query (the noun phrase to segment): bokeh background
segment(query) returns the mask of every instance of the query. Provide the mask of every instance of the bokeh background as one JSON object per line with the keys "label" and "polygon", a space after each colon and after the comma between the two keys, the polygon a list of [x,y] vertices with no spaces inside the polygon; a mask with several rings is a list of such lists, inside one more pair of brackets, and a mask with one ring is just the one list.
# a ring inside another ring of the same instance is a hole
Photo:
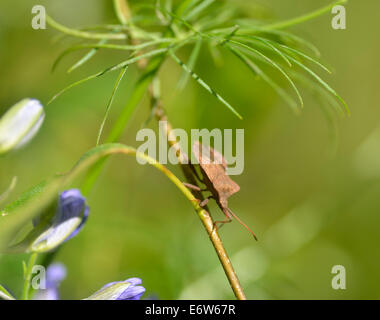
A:
{"label": "bokeh background", "polygon": [[[254,299],[378,299],[380,278],[380,135],[379,44],[378,40],[380,1],[351,1],[347,4],[347,30],[332,30],[330,14],[296,27],[292,31],[314,43],[322,53],[322,61],[333,67],[334,75],[324,77],[347,101],[352,114],[346,117],[324,112],[325,108],[305,87],[305,110],[297,117],[265,83],[256,80],[233,57],[226,55],[224,65],[214,66],[207,52],[203,51],[195,70],[226,96],[245,117],[241,122],[192,80],[183,92],[176,90],[176,82],[182,71],[174,63],[168,62],[161,73],[165,106],[174,126],[180,128],[245,128],[245,171],[235,178],[242,190],[230,199],[230,207],[255,230],[260,240],[256,243],[237,221],[221,228],[221,234],[248,297]],[[233,297],[215,253],[199,220],[187,201],[163,175],[151,167],[137,165],[134,159],[117,156],[111,159],[88,199],[92,216],[79,236],[65,244],[55,259],[67,265],[68,276],[61,286],[62,299],[80,299],[86,297],[106,283],[134,276],[142,278],[148,296],[163,299],[229,299]],[[46,103],[52,95],[69,83],[121,60],[124,53],[99,52],[98,57],[68,76],[65,71],[82,53],[66,58],[61,66],[52,74],[51,67],[54,60],[70,41],[54,42],[58,33],[53,30],[36,31],[31,28],[31,7],[42,3],[56,20],[70,26],[79,26],[116,21],[110,0],[53,1],[1,0],[0,5],[0,113],[24,97],[35,97]],[[85,151],[94,146],[98,129],[117,74],[110,74],[71,90],[45,109],[47,116],[42,130],[29,146],[19,151],[0,158],[0,190],[5,189],[14,175],[19,179],[13,198],[25,190],[57,172],[67,171]],[[283,19],[296,16],[330,3],[326,0],[243,0],[246,10],[258,11],[263,19]],[[21,292],[23,255],[0,255],[0,282],[16,294]],[[140,105],[122,139],[127,145],[138,146],[135,136],[150,113],[146,98]],[[110,128],[129,96],[138,71],[131,68],[116,98],[106,130]],[[347,273],[347,290],[333,290],[331,286],[333,265],[344,265]],[[219,210],[213,210],[215,217],[223,217]]]}

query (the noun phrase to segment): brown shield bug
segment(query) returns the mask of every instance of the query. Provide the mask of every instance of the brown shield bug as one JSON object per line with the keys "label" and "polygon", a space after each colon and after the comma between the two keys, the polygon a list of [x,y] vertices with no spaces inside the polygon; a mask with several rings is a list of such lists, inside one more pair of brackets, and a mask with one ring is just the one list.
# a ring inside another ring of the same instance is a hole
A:
{"label": "brown shield bug", "polygon": [[257,238],[251,229],[234,214],[228,207],[228,198],[240,190],[239,185],[230,178],[226,172],[227,166],[226,162],[222,154],[210,147],[203,146],[198,140],[193,146],[193,152],[198,161],[200,170],[202,175],[202,180],[199,176],[194,166],[192,168],[196,176],[206,187],[206,189],[201,189],[195,185],[185,184],[189,188],[199,191],[207,191],[211,192],[211,195],[199,204],[204,207],[210,199],[214,199],[227,218],[222,221],[216,221],[215,224],[219,223],[224,224],[232,221],[232,217],[236,218],[254,237],[257,241]]}

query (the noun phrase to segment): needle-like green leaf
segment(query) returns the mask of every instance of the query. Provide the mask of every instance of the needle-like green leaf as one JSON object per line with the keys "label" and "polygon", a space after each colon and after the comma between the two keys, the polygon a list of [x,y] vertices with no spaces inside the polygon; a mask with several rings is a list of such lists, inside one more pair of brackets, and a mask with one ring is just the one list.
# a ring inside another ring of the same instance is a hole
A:
{"label": "needle-like green leaf", "polygon": [[262,43],[266,46],[272,51],[280,57],[287,63],[290,68],[292,65],[288,58],[273,44],[272,45],[272,41],[269,40],[258,36],[246,35],[248,36],[238,36],[237,38],[244,41],[248,41],[252,43],[257,43],[257,41],[261,42]]}
{"label": "needle-like green leaf", "polygon": [[239,30],[238,35],[244,35],[267,34],[278,37],[282,37],[282,38],[290,40],[299,45],[306,47],[312,51],[317,57],[320,57],[320,52],[317,47],[308,41],[289,32],[277,30],[270,30],[259,27],[251,29],[245,29],[243,28]]}
{"label": "needle-like green leaf", "polygon": [[329,92],[339,100],[342,104],[348,115],[350,115],[350,111],[347,105],[347,104],[341,96],[333,89],[313,71],[297,60],[292,57],[288,55],[288,58],[308,73],[318,82]]}
{"label": "needle-like green leaf", "polygon": [[75,82],[66,87],[59,92],[54,96],[51,99],[48,103],[49,104],[53,102],[54,100],[67,91],[78,85],[82,84],[90,80],[101,76],[109,72],[121,69],[126,67],[142,59],[143,59],[164,53],[168,51],[168,48],[163,48],[161,49],[153,50],[153,51],[131,58],[111,67],[108,68],[102,71]]}
{"label": "needle-like green leaf", "polygon": [[112,105],[115,95],[124,76],[128,68],[128,66],[125,66],[121,71],[114,85],[114,87],[110,98],[107,105],[105,114],[98,133],[97,141],[96,145],[99,145],[104,126],[108,117],[110,109]]}
{"label": "needle-like green leaf", "polygon": [[231,111],[240,119],[242,119],[242,117],[228,102],[213,89],[203,80],[193,71],[182,61],[171,51],[169,51],[170,56],[172,57],[174,61],[178,63],[185,71],[189,73],[192,78],[196,80],[199,84],[215,97]]}
{"label": "needle-like green leaf", "polygon": [[184,19],[186,20],[190,20],[197,17],[198,15],[213,3],[216,1],[214,0],[206,0],[202,1],[187,14],[185,15]]}
{"label": "needle-like green leaf", "polygon": [[[202,44],[202,38],[199,38],[196,42],[189,59],[188,64],[189,69],[193,70],[194,68],[200,52]],[[185,87],[187,83],[190,76],[188,72],[184,71],[178,83],[178,88],[181,90]]]}
{"label": "needle-like green leaf", "polygon": [[67,91],[75,87],[88,81],[97,77],[99,75],[97,74],[93,75],[91,75],[85,78],[75,82],[66,87],[53,96],[48,102],[47,105],[51,104],[54,100],[55,100],[61,95]]}
{"label": "needle-like green leaf", "polygon": [[285,45],[279,45],[280,47],[293,53],[304,58],[305,59],[315,64],[327,72],[331,74],[331,72],[328,68],[318,61],[306,54],[296,49],[289,47]]}
{"label": "needle-like green leaf", "polygon": [[181,3],[178,7],[176,11],[176,13],[178,16],[182,16],[185,14],[201,0],[185,0],[181,2]]}
{"label": "needle-like green leaf", "polygon": [[293,81],[283,69],[276,63],[274,61],[258,50],[252,47],[248,46],[243,43],[233,40],[229,40],[230,43],[235,44],[244,48],[245,49],[258,55],[273,66],[276,69],[281,73],[283,74],[293,88],[300,102],[301,106],[302,108],[303,106],[303,100],[301,95],[298,89]]}
{"label": "needle-like green leaf", "polygon": [[[95,47],[92,49],[84,56],[71,67],[69,68],[67,72],[70,73],[84,64],[88,61],[93,57],[94,57],[97,52],[100,49],[97,47]],[[103,39],[96,45],[101,45],[106,44],[107,40],[108,39]]]}
{"label": "needle-like green leaf", "polygon": [[299,112],[297,105],[293,99],[276,83],[256,64],[248,58],[245,54],[240,51],[235,49],[232,45],[227,45],[227,48],[239,58],[253,73],[258,75],[265,81],[276,91],[279,96],[281,96],[294,111],[294,112],[298,114]]}
{"label": "needle-like green leaf", "polygon": [[86,49],[98,50],[99,49],[109,49],[127,51],[137,51],[142,50],[148,47],[160,44],[166,43],[170,44],[176,42],[169,38],[164,38],[166,39],[155,40],[135,45],[121,45],[101,43],[95,44],[85,44],[73,46],[67,49],[61,53],[55,61],[52,67],[52,73],[56,69],[58,65],[61,61],[66,55],[75,51]]}

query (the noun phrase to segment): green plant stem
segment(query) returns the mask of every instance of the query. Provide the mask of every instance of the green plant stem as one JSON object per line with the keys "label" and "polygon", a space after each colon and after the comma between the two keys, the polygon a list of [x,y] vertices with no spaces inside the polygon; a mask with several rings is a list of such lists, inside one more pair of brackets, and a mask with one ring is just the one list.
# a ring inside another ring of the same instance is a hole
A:
{"label": "green plant stem", "polygon": [[[244,292],[234,269],[215,226],[215,224],[209,212],[199,206],[199,199],[203,199],[201,192],[196,193],[197,199],[182,183],[176,184],[190,201],[191,201],[202,223],[206,230],[213,245],[227,277],[233,291],[237,299],[242,300],[246,299]],[[135,106],[140,100],[148,87],[151,86],[154,79],[163,61],[159,58],[155,58],[156,61],[152,60],[148,66],[146,76],[141,78],[139,87],[141,86],[142,91],[137,94],[138,100],[132,102]],[[163,111],[164,110],[160,107],[161,101],[156,101],[152,88],[149,92],[152,101],[154,101],[159,104],[156,114],[157,120],[165,121],[167,122],[166,131],[167,140],[172,147],[176,144],[172,131],[172,127]],[[108,142],[112,142],[115,139],[120,136],[130,116],[128,109],[130,108],[125,108],[123,112],[125,112],[125,119],[121,116],[111,132]],[[185,165],[180,148],[178,146],[177,154],[182,170],[188,182],[193,184],[197,184],[196,180],[190,171],[188,166]],[[128,7],[128,2],[125,0],[119,0],[125,3]],[[101,167],[97,168],[99,174],[101,170]],[[100,162],[102,167],[105,162]],[[149,71],[150,68],[152,72]]]}
{"label": "green plant stem", "polygon": [[122,25],[126,25],[129,23],[130,23],[131,14],[129,6],[127,1],[123,0],[113,0],[114,8],[117,16]]}
{"label": "green plant stem", "polygon": [[[239,300],[247,300],[237,275],[221,239],[218,233],[214,222],[206,206],[202,208],[199,205],[199,200],[203,200],[203,196],[201,192],[195,190],[196,199],[193,195],[187,198],[194,204],[194,207],[203,225],[207,232],[216,252],[222,266],[235,296]],[[158,121],[164,121],[168,124],[165,127],[167,140],[170,146],[176,149],[176,153],[183,172],[188,182],[193,185],[198,185],[197,181],[189,166],[184,163],[186,158],[184,158],[182,151],[177,143],[176,138],[172,130],[172,126],[164,112],[163,108],[160,106],[161,102],[157,102],[158,104],[155,114]]]}
{"label": "green plant stem", "polygon": [[29,294],[31,282],[31,279],[33,268],[36,262],[38,255],[37,253],[32,253],[30,256],[27,267],[26,268],[24,276],[24,285],[22,295],[22,300],[29,300]]}
{"label": "green plant stem", "polygon": [[47,15],[46,18],[46,22],[52,27],[65,34],[70,35],[76,37],[88,39],[95,39],[102,40],[100,39],[118,40],[122,40],[127,39],[127,35],[123,33],[93,33],[79,30],[71,28],[69,28],[57,22]]}
{"label": "green plant stem", "polygon": [[[246,298],[234,269],[218,233],[211,215],[203,208],[199,206],[199,201],[187,187],[169,170],[163,165],[156,160],[142,153],[138,152],[133,148],[120,144],[105,144],[87,152],[87,156],[82,157],[82,162],[75,167],[71,172],[74,174],[81,171],[81,166],[87,166],[86,161],[97,161],[99,164],[99,157],[104,159],[113,154],[120,154],[133,155],[144,160],[151,165],[155,167],[167,176],[185,196],[189,200],[205,228],[218,256],[232,289],[237,299],[241,300],[245,300]],[[97,159],[90,159],[95,154],[97,154]]]}
{"label": "green plant stem", "polygon": [[263,29],[271,29],[269,30],[278,29],[284,29],[313,19],[331,11],[331,10],[334,6],[347,3],[347,0],[341,0],[333,3],[310,13],[299,17],[288,20],[283,21],[264,26]]}

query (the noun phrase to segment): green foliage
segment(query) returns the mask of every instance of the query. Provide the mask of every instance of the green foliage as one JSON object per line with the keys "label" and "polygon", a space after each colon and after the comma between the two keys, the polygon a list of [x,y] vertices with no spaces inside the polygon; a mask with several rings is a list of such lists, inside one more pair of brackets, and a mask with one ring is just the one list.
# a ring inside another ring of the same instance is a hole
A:
{"label": "green foliage", "polygon": [[[257,20],[243,19],[238,10],[231,10],[231,4],[225,1],[201,0],[187,0],[173,6],[171,1],[158,1],[150,5],[136,5],[133,20],[129,23],[123,23],[123,17],[119,18],[122,24],[92,26],[87,28],[77,29],[67,28],[48,17],[48,24],[67,35],[83,39],[90,42],[69,47],[57,59],[53,66],[53,71],[67,54],[81,50],[90,50],[67,70],[71,73],[84,65],[90,60],[96,58],[98,52],[104,50],[127,51],[127,56],[125,60],[69,85],[52,98],[51,102],[68,90],[87,81],[101,77],[106,73],[119,70],[119,75],[116,80],[98,132],[97,144],[99,144],[108,115],[120,84],[130,67],[149,59],[148,66],[142,74],[137,83],[130,99],[121,113],[106,140],[112,142],[118,140],[141,98],[167,58],[172,58],[184,71],[177,85],[181,89],[191,77],[201,86],[214,96],[217,100],[239,118],[242,118],[237,108],[233,107],[219,90],[214,90],[207,80],[207,75],[195,71],[202,46],[209,48],[211,55],[221,58],[230,52],[242,62],[242,73],[247,66],[255,77],[259,77],[270,85],[297,114],[304,105],[302,95],[296,83],[305,84],[312,91],[317,91],[325,100],[336,108],[340,108],[339,102],[348,113],[347,105],[337,92],[314,71],[310,65],[329,71],[319,60],[319,51],[307,41],[281,29],[303,22],[327,12],[331,5],[306,16],[279,23],[267,25],[257,24]],[[100,145],[86,153],[72,170],[66,174],[55,176],[31,189],[0,212],[0,246],[3,250],[19,229],[35,217],[46,212],[59,193],[76,179],[78,175],[88,171],[86,183],[83,187],[87,192],[97,178],[106,158],[115,153],[135,153],[134,149],[118,144]],[[278,81],[276,73],[283,77],[294,92],[299,104]],[[182,185],[180,181],[162,167],[158,167],[179,187]],[[183,47],[188,47],[190,54],[188,58],[184,55]],[[0,286],[0,293],[7,295],[5,289]],[[159,166],[153,159],[148,159],[151,164]],[[24,246],[18,246],[21,252],[28,249]],[[129,41],[131,35],[136,42]],[[310,50],[310,54],[302,50]]]}
{"label": "green foliage", "polygon": [[42,183],[21,195],[18,199],[0,211],[0,250],[5,250],[9,252],[29,252],[31,244],[35,239],[40,234],[41,230],[33,229],[29,235],[21,242],[10,247],[9,246],[18,230],[19,230],[32,219],[40,215],[41,219],[50,220],[48,208],[56,199],[59,191],[63,190],[81,174],[87,170],[101,159],[113,154],[126,154],[135,156],[145,160],[148,163],[155,167],[166,175],[188,198],[192,198],[192,195],[177,177],[154,159],[138,152],[133,148],[121,144],[113,143],[95,147],[84,154],[73,168],[66,174],[53,177],[47,182]]}
{"label": "green foliage", "polygon": [[[67,28],[55,22],[52,18],[48,19],[49,24],[62,32],[71,36],[89,39],[101,39],[100,42],[73,46],[64,51],[56,61],[53,70],[64,56],[76,50],[92,49],[69,70],[70,72],[93,58],[99,50],[126,50],[130,52],[129,59],[72,84],[57,94],[52,100],[69,89],[84,82],[101,76],[108,72],[118,70],[139,62],[144,59],[160,55],[169,55],[185,70],[185,75],[179,79],[178,86],[183,87],[190,76],[209,92],[239,118],[242,118],[240,114],[222,95],[218,93],[205,81],[203,76],[194,72],[202,42],[206,42],[211,51],[215,53],[214,48],[226,46],[231,51],[250,69],[272,87],[295,112],[299,112],[297,104],[294,100],[281,85],[277,84],[275,76],[264,71],[263,67],[268,66],[281,74],[295,92],[301,108],[304,104],[301,94],[290,74],[296,66],[302,71],[310,75],[315,81],[315,86],[320,85],[341,103],[348,113],[347,105],[341,97],[319,76],[306,65],[309,61],[327,71],[328,69],[314,57],[301,51],[297,45],[305,46],[311,49],[318,56],[319,52],[314,46],[305,40],[281,29],[315,18],[331,10],[332,6],[346,1],[339,1],[301,17],[269,25],[258,25],[256,20],[243,19],[239,12],[231,9],[231,4],[227,1],[219,1],[206,0],[202,1],[184,1],[173,7],[169,1],[159,1],[154,4],[141,4],[136,6],[133,16],[144,18],[139,27],[139,20],[127,25],[122,17],[122,13],[118,14],[122,24],[113,26],[101,25],[95,28],[109,30],[109,33],[89,33],[82,30]],[[193,46],[188,63],[183,62],[175,53],[185,46]],[[106,41],[119,40],[128,41],[128,34],[133,36],[140,43],[131,43],[124,45],[106,43]],[[106,112],[99,134],[103,129],[108,112]],[[119,30],[124,30],[127,38],[123,37]],[[215,21],[211,25],[204,21]],[[113,92],[112,97],[116,93],[117,87]],[[225,12],[232,12],[228,16]]]}
{"label": "green foliage", "polygon": [[15,300],[15,299],[1,284],[0,286],[0,299],[11,300]]}
{"label": "green foliage", "polygon": [[6,190],[1,194],[0,195],[0,205],[5,201],[14,189],[17,183],[17,177],[13,177],[13,178],[10,184]]}

